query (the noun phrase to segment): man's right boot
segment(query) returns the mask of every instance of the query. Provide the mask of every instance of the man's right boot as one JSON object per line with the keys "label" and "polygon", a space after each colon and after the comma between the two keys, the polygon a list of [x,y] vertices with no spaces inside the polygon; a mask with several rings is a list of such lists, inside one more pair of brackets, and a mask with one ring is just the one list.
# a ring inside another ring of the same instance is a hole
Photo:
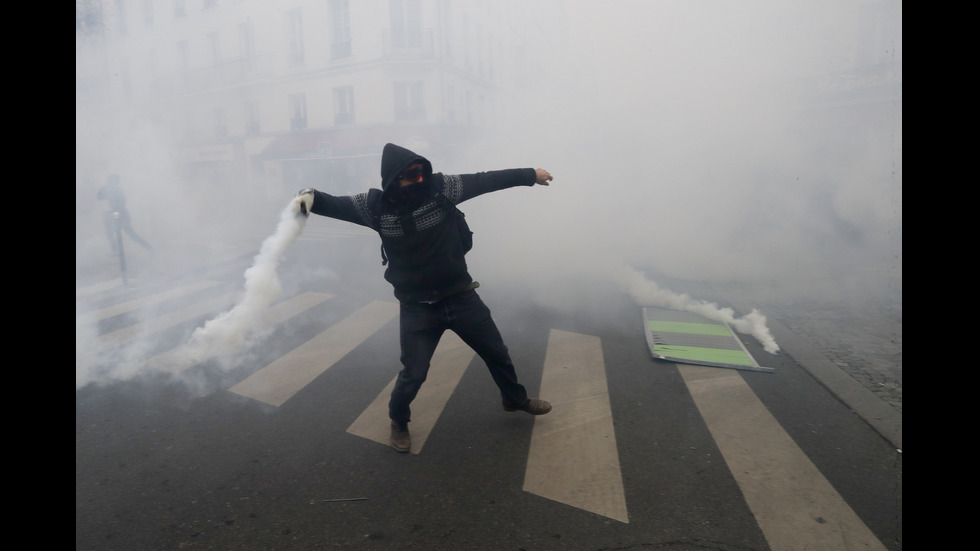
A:
{"label": "man's right boot", "polygon": [[411,437],[406,423],[399,423],[395,421],[391,421],[391,433],[390,442],[393,449],[400,453],[406,453],[410,451],[411,445]]}

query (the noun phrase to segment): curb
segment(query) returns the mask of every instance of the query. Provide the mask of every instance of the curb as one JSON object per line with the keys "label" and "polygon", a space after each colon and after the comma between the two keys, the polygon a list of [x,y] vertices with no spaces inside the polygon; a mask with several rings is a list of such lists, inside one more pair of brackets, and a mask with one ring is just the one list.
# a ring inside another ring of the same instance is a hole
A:
{"label": "curb", "polygon": [[743,303],[731,302],[732,306],[743,313],[756,309],[765,315],[769,329],[782,351],[794,359],[836,397],[869,424],[875,430],[901,452],[902,446],[902,414],[838,367],[804,339],[795,334],[788,328],[759,307],[749,306]]}

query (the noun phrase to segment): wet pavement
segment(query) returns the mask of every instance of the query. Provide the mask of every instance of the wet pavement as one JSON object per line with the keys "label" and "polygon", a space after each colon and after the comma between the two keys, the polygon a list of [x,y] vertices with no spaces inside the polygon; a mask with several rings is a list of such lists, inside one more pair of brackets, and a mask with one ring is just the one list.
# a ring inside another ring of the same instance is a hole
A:
{"label": "wet pavement", "polygon": [[[864,296],[805,298],[738,285],[730,286],[664,279],[667,288],[702,299],[731,304],[742,316],[753,308],[761,310],[767,317],[769,327],[783,351],[795,359],[814,374],[832,392],[872,423],[883,419],[888,428],[882,432],[900,448],[901,438],[902,392],[902,310],[901,280],[899,275],[888,284],[886,291]],[[228,247],[236,252],[205,250],[200,253],[199,263],[205,264],[214,260],[211,255],[223,257],[255,254],[243,248]],[[100,262],[103,271],[82,270],[91,278],[106,279],[120,276],[114,260]],[[840,386],[841,378],[834,371],[840,371],[882,404],[868,404],[868,398]],[[147,258],[143,270],[133,270],[131,277],[135,279],[152,278],[157,258]],[[181,251],[187,252],[186,244],[182,244]]]}
{"label": "wet pavement", "polygon": [[[732,307],[738,315],[745,315],[755,308],[766,316],[767,326],[781,351],[795,360],[856,414],[863,418],[898,449],[902,448],[902,292],[900,266],[876,266],[877,286],[862,286],[863,291],[846,290],[844,285],[838,293],[825,287],[820,291],[796,289],[771,284],[707,283],[658,277],[653,278],[673,291],[685,293],[698,299]],[[756,358],[764,366],[766,358]]]}
{"label": "wet pavement", "polygon": [[[425,456],[396,454],[369,439],[351,437],[349,423],[392,374],[376,364],[376,346],[393,346],[393,332],[379,332],[357,353],[303,390],[303,397],[274,412],[223,392],[209,399],[184,402],[176,387],[123,384],[76,393],[76,548],[109,549],[208,547],[321,548],[327,545],[352,548],[581,549],[644,547],[773,549],[725,462],[718,459],[717,445],[675,369],[651,369],[646,349],[628,318],[632,305],[617,293],[596,293],[596,302],[618,297],[612,323],[596,310],[585,316],[543,310],[519,311],[498,302],[523,362],[543,365],[548,352],[530,345],[545,342],[544,332],[559,327],[597,335],[609,342],[606,377],[616,400],[618,455],[629,506],[628,524],[520,490],[532,435],[523,416],[498,424],[487,421],[500,410],[476,411],[471,405],[484,401],[486,379],[466,377],[447,403],[453,414],[440,416],[440,430],[428,441]],[[752,307],[762,311],[782,352],[771,358],[749,336],[744,339],[761,365],[773,365],[776,373],[744,377],[750,388],[799,448],[889,551],[901,551],[901,366],[902,320],[900,291],[893,298],[805,299],[729,288],[722,292],[705,283],[669,281],[667,288],[728,306],[744,316]],[[256,251],[234,250],[226,267],[227,251],[196,255],[192,264],[208,265],[237,278]],[[133,279],[149,282],[170,273],[165,243],[154,261],[134,262]],[[322,318],[308,329],[309,318],[290,327],[289,336],[299,342],[322,328]],[[306,274],[300,261],[283,268],[285,274]],[[446,491],[433,491],[448,479],[454,481]],[[343,289],[350,281],[338,280],[330,284]],[[100,278],[119,276],[106,268]],[[474,422],[491,428],[473,432]],[[353,297],[338,312],[359,302]],[[271,348],[268,359],[281,356]]]}
{"label": "wet pavement", "polygon": [[902,303],[900,298],[878,298],[844,303],[820,301],[765,301],[762,305],[768,315],[814,346],[835,365],[900,413],[902,412]]}
{"label": "wet pavement", "polygon": [[900,278],[895,278],[883,292],[836,297],[804,298],[732,288],[720,292],[727,302],[743,315],[754,309],[760,310],[767,318],[767,325],[781,351],[792,358],[833,394],[898,449],[902,449],[902,304]]}

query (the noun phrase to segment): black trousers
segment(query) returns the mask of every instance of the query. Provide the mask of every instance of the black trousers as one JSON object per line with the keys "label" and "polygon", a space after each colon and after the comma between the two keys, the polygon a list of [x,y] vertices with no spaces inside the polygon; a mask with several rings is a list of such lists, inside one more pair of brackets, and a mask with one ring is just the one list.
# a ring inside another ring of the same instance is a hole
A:
{"label": "black trousers", "polygon": [[528,400],[526,389],[519,382],[507,348],[489,310],[475,290],[467,290],[432,304],[416,303],[400,303],[400,327],[401,361],[403,368],[399,373],[389,401],[389,417],[396,422],[406,423],[411,420],[410,405],[426,379],[431,359],[441,337],[445,330],[453,330],[486,364],[492,377],[499,389],[504,403],[517,407],[524,405]]}

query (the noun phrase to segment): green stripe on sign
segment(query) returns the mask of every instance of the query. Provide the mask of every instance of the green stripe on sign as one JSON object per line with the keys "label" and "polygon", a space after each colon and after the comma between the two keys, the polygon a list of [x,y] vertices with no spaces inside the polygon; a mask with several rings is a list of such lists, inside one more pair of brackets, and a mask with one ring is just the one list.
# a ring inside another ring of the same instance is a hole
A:
{"label": "green stripe on sign", "polygon": [[719,335],[730,336],[731,334],[728,328],[722,324],[699,323],[689,322],[678,322],[658,320],[650,320],[648,323],[650,331],[708,335]]}
{"label": "green stripe on sign", "polygon": [[750,366],[755,366],[754,361],[742,350],[737,350],[667,345],[654,345],[654,353],[670,358],[726,364]]}

